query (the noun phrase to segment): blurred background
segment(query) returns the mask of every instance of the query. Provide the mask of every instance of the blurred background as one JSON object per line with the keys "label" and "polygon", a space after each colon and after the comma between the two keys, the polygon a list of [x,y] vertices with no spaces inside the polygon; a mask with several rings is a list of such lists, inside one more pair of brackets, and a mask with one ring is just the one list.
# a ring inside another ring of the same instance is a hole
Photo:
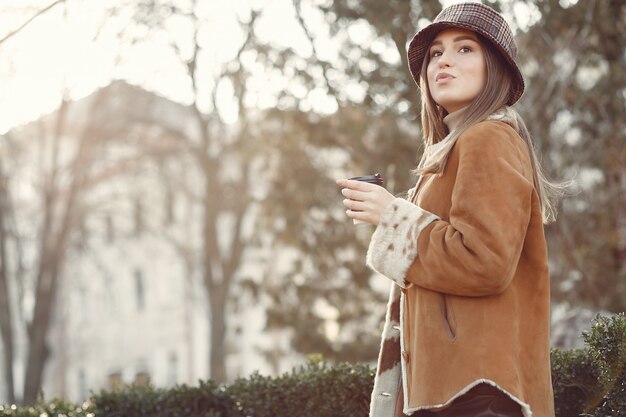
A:
{"label": "blurred background", "polygon": [[[389,281],[365,268],[364,256],[373,226],[354,226],[345,215],[335,178],[381,173],[390,192],[402,197],[416,180],[409,174],[421,153],[418,92],[406,65],[406,46],[412,35],[453,0],[0,0],[0,402],[32,402],[40,395],[82,401],[93,391],[135,382],[166,387],[210,378],[223,383],[254,372],[277,375],[317,354],[331,361],[373,362],[377,356]],[[484,2],[503,12],[516,32],[527,89],[517,107],[527,122],[548,175],[555,181],[571,181],[556,222],[547,226],[552,284],[553,347],[582,346],[580,335],[597,312],[614,313],[626,310],[626,0],[501,0]]]}

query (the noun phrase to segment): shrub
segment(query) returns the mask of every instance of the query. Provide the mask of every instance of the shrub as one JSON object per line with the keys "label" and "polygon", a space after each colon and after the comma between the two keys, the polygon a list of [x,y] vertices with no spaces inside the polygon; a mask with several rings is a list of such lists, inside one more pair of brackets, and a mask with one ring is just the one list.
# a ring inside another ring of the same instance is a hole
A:
{"label": "shrub", "polygon": [[612,317],[596,316],[595,322],[589,332],[583,332],[583,337],[588,348],[566,351],[553,349],[551,353],[553,386],[554,388],[556,417],[574,417],[578,416],[601,417],[626,417],[626,318],[623,313]]}
{"label": "shrub", "polygon": [[139,386],[133,385],[114,391],[102,391],[92,399],[96,417],[239,417],[239,413],[236,409],[234,403],[225,392],[212,381],[206,382],[200,381],[199,387],[190,387],[183,385],[168,389],[159,389],[152,386]]}
{"label": "shrub", "polygon": [[95,417],[93,408],[87,403],[82,405],[78,405],[57,399],[46,402],[39,402],[32,406],[0,405],[0,416],[5,417],[78,417]]}
{"label": "shrub", "polygon": [[[211,381],[201,382],[198,387],[179,386],[169,389],[158,389],[151,386],[130,386],[114,391],[102,391],[91,399],[92,405],[79,406],[57,400],[29,407],[0,406],[0,417],[215,417],[329,417],[340,416],[367,417],[375,370],[367,364],[341,364],[332,366],[318,359],[279,377],[260,376],[257,372],[246,378],[241,378],[227,386],[221,387]],[[552,350],[551,355],[556,417],[626,417],[626,317],[622,314],[611,317],[597,316],[591,331],[583,333],[587,348],[567,351]]]}
{"label": "shrub", "polygon": [[599,377],[596,384],[597,388],[590,398],[585,411],[596,417],[626,417],[626,318],[623,313],[612,317],[597,316],[595,322],[590,331],[583,333],[584,340],[589,347],[589,355],[599,372]]}
{"label": "shrub", "polygon": [[345,363],[332,367],[322,361],[311,360],[306,366],[295,369],[290,373],[275,378],[263,376],[256,373],[245,379],[239,379],[228,387],[227,391],[236,402],[243,415],[255,417],[328,417],[341,416],[368,417],[370,395],[373,384],[374,370],[367,365]]}
{"label": "shrub", "polygon": [[565,350],[553,349],[551,353],[552,374],[552,378],[555,401],[555,413],[556,417],[574,417],[582,413],[597,381],[599,373],[599,369],[593,362],[586,349]]}

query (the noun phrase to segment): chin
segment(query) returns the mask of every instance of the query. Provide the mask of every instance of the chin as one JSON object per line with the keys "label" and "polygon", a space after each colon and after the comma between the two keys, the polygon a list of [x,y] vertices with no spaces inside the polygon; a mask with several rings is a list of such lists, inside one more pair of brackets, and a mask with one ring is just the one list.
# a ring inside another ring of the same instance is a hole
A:
{"label": "chin", "polygon": [[439,105],[445,108],[451,107],[455,107],[456,103],[457,105],[457,100],[451,99],[452,98],[445,96],[447,95],[443,95],[439,96],[433,96],[433,100]]}
{"label": "chin", "polygon": [[446,110],[446,112],[451,113],[464,107],[468,105],[470,103],[456,101],[442,100],[441,101],[435,100],[438,104]]}
{"label": "chin", "polygon": [[439,105],[440,106],[445,109],[447,113],[451,113],[455,110],[448,110],[450,109],[454,109],[461,108],[454,103],[448,102],[442,101],[444,102],[437,102]]}

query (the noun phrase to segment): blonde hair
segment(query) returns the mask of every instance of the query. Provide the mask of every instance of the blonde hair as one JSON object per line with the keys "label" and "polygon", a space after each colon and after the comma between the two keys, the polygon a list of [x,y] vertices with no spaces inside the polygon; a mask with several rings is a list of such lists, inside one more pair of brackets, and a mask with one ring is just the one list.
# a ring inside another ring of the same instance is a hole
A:
{"label": "blonde hair", "polygon": [[[513,108],[506,106],[513,81],[508,65],[503,59],[500,52],[479,34],[477,34],[483,50],[487,71],[487,79],[485,87],[465,110],[457,127],[450,133],[443,120],[447,112],[434,101],[430,93],[426,72],[431,57],[427,53],[420,72],[420,84],[422,108],[421,115],[423,137],[425,148],[419,163],[413,171],[417,175],[432,174],[439,175],[443,173],[453,146],[464,131],[473,125],[495,115],[512,126],[523,140],[528,149],[532,167],[534,184],[541,206],[543,223],[549,223],[556,219],[556,204],[566,185],[552,183],[545,175],[538,160],[530,134],[522,118]],[[445,143],[433,152],[433,145],[445,139]]]}

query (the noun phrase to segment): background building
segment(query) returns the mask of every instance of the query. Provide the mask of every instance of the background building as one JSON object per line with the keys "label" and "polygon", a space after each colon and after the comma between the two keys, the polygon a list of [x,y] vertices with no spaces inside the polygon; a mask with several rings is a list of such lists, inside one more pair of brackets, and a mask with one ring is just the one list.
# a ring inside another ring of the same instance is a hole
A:
{"label": "background building", "polygon": [[[138,138],[106,136],[94,163],[112,167],[108,177],[85,188],[76,217],[75,232],[68,246],[48,337],[49,355],[44,371],[43,390],[47,398],[56,396],[77,401],[87,398],[90,391],[130,383],[152,383],[163,388],[183,383],[190,384],[209,377],[210,313],[198,272],[182,253],[193,248],[200,226],[195,215],[198,208],[185,191],[167,185],[194,182],[194,170],[185,168],[185,155],[159,133],[152,136],[162,141],[136,153]],[[140,123],[123,112],[140,102],[155,113],[145,117],[174,125],[184,131],[192,121],[189,108],[123,82],[116,82],[85,98],[67,105],[57,159],[71,161],[79,140],[92,140],[80,134],[95,127],[88,125],[94,108],[115,123]],[[287,369],[301,357],[295,354],[285,361],[285,355],[267,353],[288,351],[287,339],[276,332],[263,332],[265,321],[264,309],[242,292],[237,310],[227,315],[226,369],[230,380],[256,371],[274,373]],[[24,180],[14,184],[14,202],[20,207],[15,219],[26,226],[28,238],[22,240],[21,255],[25,260],[38,256],[37,239],[37,209],[41,195],[36,192],[36,181],[29,183],[39,172],[38,162],[52,158],[52,147],[46,147],[41,137],[54,130],[59,114],[55,112],[9,132],[10,142],[4,145],[19,148],[15,165]],[[27,320],[33,302],[31,270],[22,273],[15,320]],[[28,346],[26,335],[21,333],[16,340],[16,386],[21,387]],[[152,160],[142,161],[141,152],[154,152],[165,163],[175,164],[184,178],[166,178]],[[239,268],[239,274],[251,276],[259,271],[259,265],[251,262]],[[145,142],[158,127],[144,126],[134,134]],[[55,198],[67,198],[62,190]],[[122,129],[126,135],[133,129]]]}

